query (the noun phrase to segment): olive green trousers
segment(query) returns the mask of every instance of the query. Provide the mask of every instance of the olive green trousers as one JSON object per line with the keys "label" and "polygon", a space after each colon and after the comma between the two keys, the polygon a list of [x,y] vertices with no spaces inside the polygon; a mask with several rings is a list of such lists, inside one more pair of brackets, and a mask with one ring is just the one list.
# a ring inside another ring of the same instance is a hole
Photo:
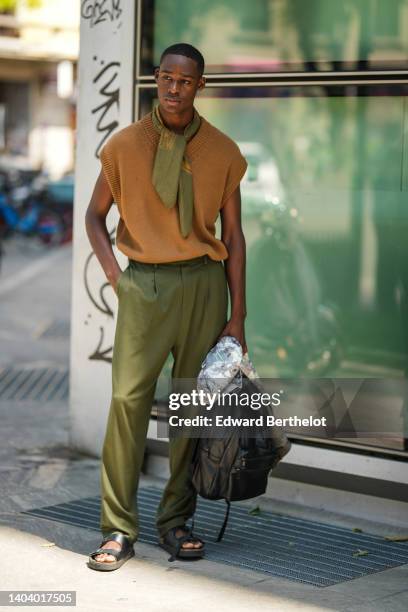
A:
{"label": "olive green trousers", "polygon": [[[173,356],[172,379],[196,378],[204,358],[227,323],[228,289],[224,265],[205,257],[165,264],[148,264],[129,260],[129,265],[120,275],[117,288],[118,300],[118,312],[113,351],[112,370],[112,396],[102,454],[101,471],[101,530],[104,536],[116,532],[126,533],[134,543],[139,535],[137,496],[138,483],[143,461],[149,420],[158,377],[170,352]],[[170,437],[169,444],[170,477],[164,490],[156,515],[156,525],[159,535],[163,535],[171,528],[185,523],[195,513],[196,493],[191,482],[191,461],[197,438]]]}

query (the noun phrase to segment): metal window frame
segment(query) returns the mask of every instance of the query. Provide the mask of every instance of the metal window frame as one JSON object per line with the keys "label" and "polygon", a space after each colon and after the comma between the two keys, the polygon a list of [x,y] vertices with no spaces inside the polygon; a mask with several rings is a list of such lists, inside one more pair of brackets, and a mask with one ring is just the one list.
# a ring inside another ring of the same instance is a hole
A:
{"label": "metal window frame", "polygon": [[[307,87],[319,85],[324,86],[341,86],[351,85],[355,86],[408,84],[408,70],[399,70],[383,70],[300,72],[258,73],[231,73],[203,74],[206,78],[206,88],[232,87],[279,87],[286,86]],[[361,447],[344,442],[340,445],[326,444],[324,440],[318,439],[314,447],[312,442],[308,445],[300,444],[298,452],[299,465],[307,466],[309,464],[310,448],[314,448],[319,457],[319,461],[330,461],[336,451],[344,450],[352,453],[355,469],[355,474],[359,474],[361,470],[365,470],[367,476],[374,478],[378,467],[377,463],[380,458],[390,467],[397,461],[408,461],[408,452],[365,445]],[[136,12],[135,45],[135,52],[133,68],[134,88],[134,113],[133,120],[137,121],[140,117],[140,96],[143,90],[156,88],[154,76],[141,75],[141,52],[143,19],[142,12],[142,0],[137,0]],[[154,438],[155,421],[152,417],[149,428],[148,438]],[[398,469],[393,478],[394,482],[405,482],[405,478],[401,479]],[[342,470],[342,462],[336,461],[336,469]],[[383,455],[390,456],[389,461]],[[299,436],[299,442],[304,440]]]}
{"label": "metal window frame", "polygon": [[[396,80],[403,79],[408,80],[408,69],[377,69],[375,70],[368,70],[320,71],[316,72],[298,71],[258,72],[224,72],[204,74],[208,82],[225,79],[230,85],[230,79],[235,80],[256,79],[256,85],[263,83],[268,78],[269,84],[273,84],[277,81],[286,81],[281,84],[288,84],[285,79],[291,82],[294,78],[295,80],[311,84],[317,84],[312,80],[324,81],[331,78],[335,84],[345,79],[349,83],[348,78],[357,77],[358,84],[364,80],[384,76],[387,81],[378,81],[378,83],[389,82]],[[137,60],[135,63],[135,83],[150,82],[154,83],[153,77],[148,75],[143,75],[141,71],[141,54],[143,18],[143,0],[137,0],[136,52]],[[349,84],[356,84],[355,79]]]}

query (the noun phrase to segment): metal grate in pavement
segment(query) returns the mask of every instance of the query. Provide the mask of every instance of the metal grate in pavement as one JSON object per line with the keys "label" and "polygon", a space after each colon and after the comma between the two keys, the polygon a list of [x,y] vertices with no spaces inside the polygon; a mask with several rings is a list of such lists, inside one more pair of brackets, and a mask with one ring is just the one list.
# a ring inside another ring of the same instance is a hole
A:
{"label": "metal grate in pavement", "polygon": [[18,369],[10,367],[0,370],[0,400],[5,400],[22,401],[26,400],[43,401],[64,400],[68,399],[69,391],[69,373],[68,369],[45,368],[29,369]]}
{"label": "metal grate in pavement", "polygon": [[70,334],[70,321],[64,320],[53,320],[46,328],[42,330],[38,337],[40,338],[53,339],[64,339],[69,338]]}
{"label": "metal grate in pavement", "polygon": [[[199,498],[195,517],[195,532],[206,540],[206,559],[216,562],[247,569],[270,575],[321,587],[328,586],[408,563],[408,544],[391,542],[374,535],[353,532],[347,529],[326,524],[262,511],[258,516],[249,515],[248,508],[236,503],[232,504],[229,523],[222,542],[215,542],[224,514],[226,504],[222,501],[210,501]],[[99,531],[100,497],[89,497],[70,502],[22,512],[32,516]],[[157,544],[157,535],[154,522],[155,512],[161,496],[161,491],[153,487],[145,487],[139,489],[138,504],[140,515],[140,542]]]}

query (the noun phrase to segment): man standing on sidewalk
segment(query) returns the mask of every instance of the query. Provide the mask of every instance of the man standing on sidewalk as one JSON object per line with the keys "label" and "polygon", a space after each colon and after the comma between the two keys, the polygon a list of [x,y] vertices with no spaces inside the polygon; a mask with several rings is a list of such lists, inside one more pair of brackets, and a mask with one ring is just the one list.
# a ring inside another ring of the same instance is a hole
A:
{"label": "man standing on sidewalk", "polygon": [[[151,409],[158,377],[170,352],[174,358],[172,379],[195,379],[206,354],[222,335],[235,335],[246,352],[244,324],[246,314],[245,295],[245,242],[241,225],[240,182],[248,165],[235,142],[201,116],[194,107],[195,95],[205,87],[204,58],[195,47],[182,43],[166,48],[155,71],[159,104],[141,119],[118,131],[107,141],[100,154],[102,166],[86,215],[87,234],[96,255],[118,298],[118,314],[112,361],[112,397],[102,456],[101,477],[102,500],[100,525],[104,537],[101,547],[89,556],[89,568],[105,570],[116,569],[134,554],[133,545],[139,533],[136,497]],[[195,513],[196,493],[191,482],[191,461],[196,439],[177,437],[169,441],[170,476],[157,511],[156,523],[160,545],[180,558],[203,557],[204,543],[184,524]],[[116,246],[129,258],[129,266],[122,272],[114,256],[106,226],[106,217],[113,201],[117,204],[120,217],[116,237]],[[215,221],[220,213],[222,226],[221,241],[215,237]],[[230,293],[231,313],[227,321],[228,289]]]}

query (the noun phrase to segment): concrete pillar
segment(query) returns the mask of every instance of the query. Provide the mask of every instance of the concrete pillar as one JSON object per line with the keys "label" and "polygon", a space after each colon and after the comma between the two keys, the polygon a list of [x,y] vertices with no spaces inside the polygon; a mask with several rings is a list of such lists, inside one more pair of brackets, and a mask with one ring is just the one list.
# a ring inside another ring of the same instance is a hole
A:
{"label": "concrete pillar", "polygon": [[[108,412],[111,389],[111,360],[117,305],[117,299],[103,272],[101,267],[92,250],[85,229],[85,214],[96,179],[100,171],[99,151],[111,134],[134,121],[134,72],[136,48],[136,3],[119,0],[109,5],[113,8],[102,10],[97,2],[81,2],[81,9],[76,158],[75,171],[76,175],[74,209],[72,307],[70,389],[70,442],[73,447],[99,456],[101,450]],[[118,215],[115,204],[108,215],[108,229],[114,241]],[[119,265],[125,267],[124,255],[117,251]]]}

